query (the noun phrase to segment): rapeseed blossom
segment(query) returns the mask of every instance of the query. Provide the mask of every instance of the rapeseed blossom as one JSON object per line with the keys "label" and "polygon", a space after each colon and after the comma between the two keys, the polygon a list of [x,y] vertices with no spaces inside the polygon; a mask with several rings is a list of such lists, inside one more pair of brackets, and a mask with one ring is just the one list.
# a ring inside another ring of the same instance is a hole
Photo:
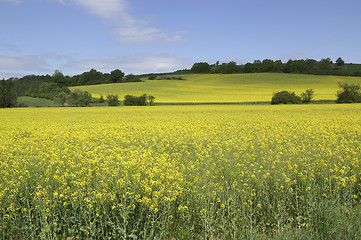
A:
{"label": "rapeseed blossom", "polygon": [[309,226],[312,204],[320,199],[333,199],[351,207],[360,201],[361,105],[304,105],[299,106],[174,106],[114,108],[98,108],[0,109],[0,148],[0,228],[1,236],[25,236],[32,232],[47,237],[81,235],[85,238],[97,236],[118,236],[139,235],[142,230],[156,228],[169,233],[180,224],[191,231],[197,229],[208,234],[220,234],[220,225],[229,224],[222,229],[240,228],[251,225],[260,229],[280,229],[280,222],[292,221],[303,227]]}

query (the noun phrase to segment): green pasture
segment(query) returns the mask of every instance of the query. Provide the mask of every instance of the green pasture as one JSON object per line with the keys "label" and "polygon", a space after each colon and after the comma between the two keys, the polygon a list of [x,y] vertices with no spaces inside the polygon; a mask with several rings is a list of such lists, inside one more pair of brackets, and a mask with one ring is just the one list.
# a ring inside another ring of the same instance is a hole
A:
{"label": "green pasture", "polygon": [[357,71],[361,72],[361,64],[346,64],[342,66],[342,70],[351,72],[355,72]]}
{"label": "green pasture", "polygon": [[59,106],[59,104],[57,104],[53,101],[48,99],[42,98],[35,98],[27,96],[19,96],[17,100],[18,104],[20,104],[24,106],[39,107],[50,107]]}
{"label": "green pasture", "polygon": [[184,102],[195,103],[210,102],[208,103],[223,102],[255,102],[270,101],[274,92],[285,90],[294,91],[297,95],[308,89],[312,88],[315,93],[314,100],[335,100],[338,89],[338,82],[357,83],[361,83],[361,77],[329,76],[275,73],[252,73],[250,74],[192,74],[178,75],[186,80],[150,80],[143,78],[143,82],[106,84],[100,85],[82,86],[72,87],[90,92],[95,97],[105,96],[108,94],[118,94],[122,100],[126,94],[135,95],[140,95],[145,94],[156,96],[156,103],[180,103]]}

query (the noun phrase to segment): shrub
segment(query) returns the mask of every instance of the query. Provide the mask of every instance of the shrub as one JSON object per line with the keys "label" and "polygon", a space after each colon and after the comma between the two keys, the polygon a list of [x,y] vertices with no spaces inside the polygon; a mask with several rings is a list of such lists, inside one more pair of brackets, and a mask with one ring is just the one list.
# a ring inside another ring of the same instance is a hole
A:
{"label": "shrub", "polygon": [[361,101],[361,91],[360,93],[361,88],[359,84],[355,84],[339,83],[339,87],[343,89],[337,92],[337,103],[360,103]]}
{"label": "shrub", "polygon": [[125,82],[141,82],[141,81],[140,77],[133,74],[129,74],[125,76],[122,81]]}
{"label": "shrub", "polygon": [[111,106],[119,106],[120,104],[119,97],[118,95],[108,94],[107,97],[108,105]]}
{"label": "shrub", "polygon": [[314,92],[313,89],[307,89],[305,92],[301,93],[301,99],[303,103],[310,103],[313,97]]}
{"label": "shrub", "polygon": [[301,99],[298,95],[297,97],[294,92],[290,93],[292,92],[285,91],[281,91],[274,94],[272,98],[271,104],[297,104],[301,103]]}
{"label": "shrub", "polygon": [[89,106],[92,99],[92,97],[90,93],[86,91],[78,90],[80,89],[76,89],[70,93],[68,98],[69,102],[72,106],[80,106],[82,107]]}
{"label": "shrub", "polygon": [[126,106],[144,106],[148,105],[152,106],[154,103],[155,96],[149,96],[145,94],[142,94],[144,95],[138,97],[131,95],[126,95],[124,98],[124,102],[122,103]]}

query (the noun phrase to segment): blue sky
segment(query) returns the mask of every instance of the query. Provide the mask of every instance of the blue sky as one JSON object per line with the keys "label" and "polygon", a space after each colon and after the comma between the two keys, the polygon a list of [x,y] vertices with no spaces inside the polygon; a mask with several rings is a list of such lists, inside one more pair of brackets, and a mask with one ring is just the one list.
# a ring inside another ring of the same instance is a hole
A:
{"label": "blue sky", "polygon": [[167,72],[191,67],[195,62],[205,61],[210,63],[236,61],[239,65],[267,58],[285,62],[290,59],[301,59],[312,58],[318,60],[329,57],[334,61],[341,56],[345,62],[361,63],[361,13],[361,1],[357,0],[272,0],[255,0],[251,1],[233,0],[172,0],[36,0],[0,0],[0,79],[29,74],[51,74],[58,69],[66,75],[75,75],[94,68],[103,72],[109,72],[118,68],[127,74],[132,73]]}

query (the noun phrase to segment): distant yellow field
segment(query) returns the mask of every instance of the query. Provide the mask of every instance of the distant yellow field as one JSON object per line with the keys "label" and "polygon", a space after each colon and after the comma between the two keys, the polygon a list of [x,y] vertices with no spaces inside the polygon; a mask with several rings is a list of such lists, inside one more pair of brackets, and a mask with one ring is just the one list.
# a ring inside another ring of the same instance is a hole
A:
{"label": "distant yellow field", "polygon": [[105,96],[108,94],[118,94],[121,99],[127,94],[138,95],[146,94],[156,96],[156,103],[207,102],[247,102],[270,101],[274,92],[285,90],[294,91],[297,95],[308,89],[312,88],[315,92],[314,100],[335,100],[338,89],[338,82],[361,83],[361,77],[328,76],[293,74],[271,73],[254,73],[252,74],[232,74],[228,75],[222,74],[198,74],[176,75],[181,76],[186,80],[151,80],[143,79],[145,82],[135,83],[122,83],[98,85],[74,87],[90,92],[95,97]]}

